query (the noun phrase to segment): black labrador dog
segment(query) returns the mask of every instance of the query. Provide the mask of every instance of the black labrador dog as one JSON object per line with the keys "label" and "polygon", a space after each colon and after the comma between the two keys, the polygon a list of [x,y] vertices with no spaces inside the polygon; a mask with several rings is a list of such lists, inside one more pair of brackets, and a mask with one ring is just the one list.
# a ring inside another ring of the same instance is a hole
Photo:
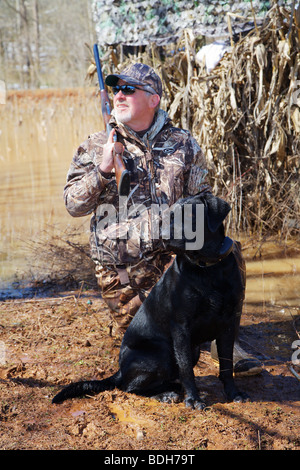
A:
{"label": "black labrador dog", "polygon": [[[185,250],[185,238],[168,240],[167,244],[177,254],[173,263],[153,288],[134,317],[124,335],[119,354],[119,369],[113,376],[100,380],[84,381],[71,384],[60,391],[53,399],[52,403],[59,403],[69,398],[98,393],[116,388],[143,396],[154,397],[164,402],[179,401],[181,394],[185,393],[184,401],[187,407],[202,409],[206,406],[200,397],[195,382],[193,369],[199,359],[201,343],[216,339],[220,368],[219,376],[224,386],[226,396],[229,401],[244,401],[249,397],[237,389],[233,376],[233,347],[240,321],[244,296],[245,282],[240,246],[224,235],[223,221],[231,208],[225,201],[210,194],[180,200],[179,204],[204,204],[204,246],[198,251]],[[193,222],[196,215],[192,212]]]}

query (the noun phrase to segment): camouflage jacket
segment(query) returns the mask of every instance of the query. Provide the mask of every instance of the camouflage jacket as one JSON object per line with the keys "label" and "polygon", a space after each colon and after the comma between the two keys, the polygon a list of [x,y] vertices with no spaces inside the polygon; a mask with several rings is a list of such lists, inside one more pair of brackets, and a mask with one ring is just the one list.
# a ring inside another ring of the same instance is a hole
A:
{"label": "camouflage jacket", "polygon": [[114,174],[108,175],[101,173],[99,169],[102,157],[102,148],[107,139],[105,132],[94,133],[76,151],[67,176],[67,183],[64,189],[64,199],[68,212],[75,217],[88,215],[92,213],[90,241],[92,258],[104,265],[120,265],[130,263],[135,264],[144,256],[152,257],[156,250],[161,250],[163,245],[158,238],[153,236],[153,220],[151,215],[154,211],[152,207],[170,207],[180,198],[190,196],[210,189],[206,181],[207,170],[204,156],[198,144],[188,131],[174,127],[166,112],[159,110],[154,122],[148,131],[142,136],[124,125],[117,122],[112,115],[111,125],[117,129],[118,139],[125,147],[123,159],[131,175],[131,184],[129,197],[120,205]]}

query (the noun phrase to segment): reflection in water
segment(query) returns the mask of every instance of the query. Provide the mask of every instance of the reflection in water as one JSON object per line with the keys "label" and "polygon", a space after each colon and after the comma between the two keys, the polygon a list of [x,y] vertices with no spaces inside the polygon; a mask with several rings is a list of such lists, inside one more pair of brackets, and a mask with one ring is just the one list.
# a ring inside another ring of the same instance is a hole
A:
{"label": "reflection in water", "polygon": [[300,307],[299,291],[300,279],[300,257],[292,257],[290,258],[280,258],[268,260],[250,261],[247,262],[247,276],[246,297],[248,302],[258,302],[285,307]]}

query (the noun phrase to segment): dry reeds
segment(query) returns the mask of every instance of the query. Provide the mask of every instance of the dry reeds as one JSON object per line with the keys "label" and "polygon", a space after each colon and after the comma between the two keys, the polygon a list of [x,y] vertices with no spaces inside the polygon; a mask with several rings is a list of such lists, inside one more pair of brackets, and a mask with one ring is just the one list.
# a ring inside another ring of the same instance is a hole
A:
{"label": "dry reeds", "polygon": [[[298,180],[300,148],[300,69],[299,65],[300,53],[300,10],[292,12],[274,5],[269,12],[264,23],[233,44],[232,51],[224,56],[219,65],[209,75],[196,60],[196,40],[191,31],[184,31],[181,39],[172,52],[166,50],[163,57],[158,55],[154,46],[146,53],[130,59],[139,60],[155,67],[162,77],[165,92],[162,105],[167,111],[175,124],[190,130],[205,151],[210,172],[211,184],[215,193],[229,201],[232,207],[229,223],[231,231],[253,233],[261,236],[279,234],[282,239],[294,233],[299,234],[300,218],[299,184]],[[111,51],[111,57],[105,66],[111,71],[115,71],[115,52]]]}
{"label": "dry reeds", "polygon": [[65,229],[61,230],[53,226],[46,227],[35,239],[28,240],[26,244],[26,250],[30,266],[31,280],[37,284],[41,283],[46,284],[52,283],[59,284],[68,284],[72,285],[84,282],[88,285],[95,286],[94,264],[90,256],[90,249],[83,226],[76,227],[72,226]]}

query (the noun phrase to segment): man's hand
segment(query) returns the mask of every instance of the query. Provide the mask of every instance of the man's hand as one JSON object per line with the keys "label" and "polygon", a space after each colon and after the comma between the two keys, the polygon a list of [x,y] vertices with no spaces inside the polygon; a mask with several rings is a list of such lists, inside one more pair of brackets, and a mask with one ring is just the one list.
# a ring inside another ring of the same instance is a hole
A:
{"label": "man's hand", "polygon": [[115,143],[114,141],[115,129],[112,129],[109,135],[107,143],[103,146],[103,156],[102,161],[100,165],[100,170],[105,173],[111,173],[111,172],[114,167],[114,147]]}
{"label": "man's hand", "polygon": [[103,147],[103,158],[99,168],[102,173],[107,174],[111,173],[112,169],[115,168],[115,174],[118,192],[121,196],[126,196],[129,194],[130,186],[130,173],[126,168],[123,161],[122,157],[124,150],[123,144],[114,140],[116,130],[112,129],[109,135],[107,143]]}

